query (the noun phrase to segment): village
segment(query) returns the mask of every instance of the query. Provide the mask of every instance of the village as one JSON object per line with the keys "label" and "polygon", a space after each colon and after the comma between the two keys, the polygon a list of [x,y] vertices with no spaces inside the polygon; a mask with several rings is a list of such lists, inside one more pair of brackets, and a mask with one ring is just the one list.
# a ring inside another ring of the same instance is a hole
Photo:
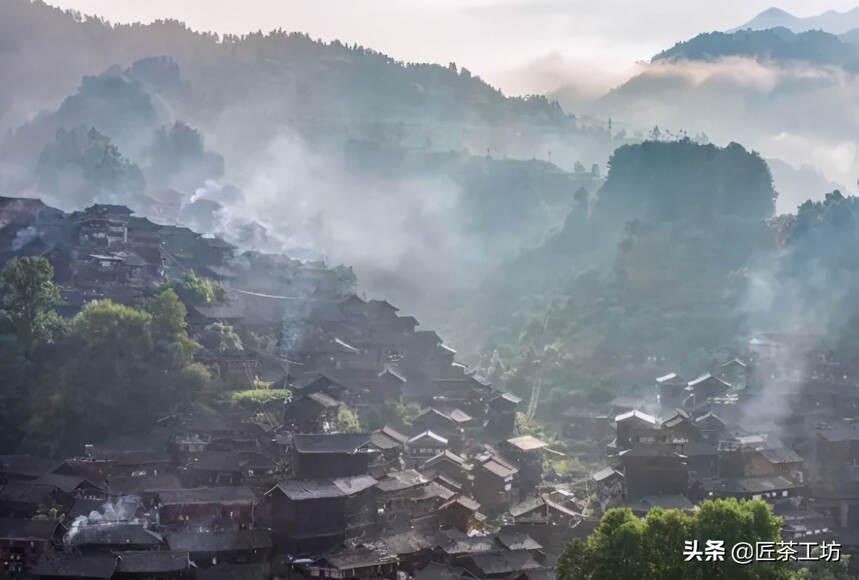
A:
{"label": "village", "polygon": [[[593,468],[587,478],[560,477],[549,465],[569,453],[517,428],[517,416],[527,404],[457,361],[456,350],[389,302],[358,296],[352,270],[240,250],[225,241],[135,216],[123,206],[95,205],[70,215],[31,199],[0,198],[0,261],[17,256],[43,256],[51,262],[65,298],[62,315],[70,316],[91,300],[131,301],[141,291],[191,271],[223,285],[225,297],[212,303],[189,304],[187,323],[191,336],[214,323],[277,338],[277,352],[202,350],[197,357],[242,391],[261,381],[288,395],[251,406],[198,401],[157,421],[146,434],[88,442],[75,457],[0,455],[0,557],[7,575],[24,578],[259,580],[270,578],[483,579],[535,580],[553,578],[556,560],[570,539],[587,537],[608,508],[627,507],[642,517],[654,506],[692,511],[706,498],[766,499],[783,521],[783,539],[801,541],[838,540],[848,553],[859,548],[859,427],[851,420],[859,403],[858,373],[847,356],[817,350],[796,336],[759,335],[735,358],[722,361],[696,377],[682,377],[668,369],[603,407],[567,409],[559,439],[585,451],[580,459]],[[786,413],[768,418],[745,411],[775,388]],[[342,429],[343,408],[355,414],[360,429]],[[412,410],[392,424],[386,409]]]}

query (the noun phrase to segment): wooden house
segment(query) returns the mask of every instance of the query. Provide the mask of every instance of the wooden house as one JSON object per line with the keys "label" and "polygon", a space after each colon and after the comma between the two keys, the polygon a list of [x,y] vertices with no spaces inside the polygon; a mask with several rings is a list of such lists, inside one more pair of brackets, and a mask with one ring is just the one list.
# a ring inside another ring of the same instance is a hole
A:
{"label": "wooden house", "polygon": [[335,434],[297,434],[292,438],[291,453],[292,469],[294,477],[302,479],[349,477],[368,473],[369,464],[380,452],[370,444],[370,435],[362,433],[339,433]]}
{"label": "wooden house", "polygon": [[205,525],[213,529],[247,529],[253,527],[255,518],[256,497],[249,488],[238,486],[229,487],[210,487],[162,491],[158,493],[158,510],[160,522],[167,527],[178,528],[191,525]]}

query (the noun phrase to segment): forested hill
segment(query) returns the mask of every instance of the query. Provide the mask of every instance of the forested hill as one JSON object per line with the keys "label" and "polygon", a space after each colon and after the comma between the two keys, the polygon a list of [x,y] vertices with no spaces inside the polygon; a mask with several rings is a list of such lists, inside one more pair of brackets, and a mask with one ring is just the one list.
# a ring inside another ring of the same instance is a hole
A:
{"label": "forested hill", "polygon": [[365,47],[315,41],[303,34],[278,31],[267,34],[255,33],[239,37],[193,31],[178,21],[165,20],[146,24],[118,25],[49,6],[40,1],[7,0],[0,4],[0,126],[16,126],[43,108],[55,106],[62,97],[74,91],[83,76],[96,74],[116,64],[124,67],[146,56],[169,55],[177,60],[190,81],[208,98],[201,106],[219,107],[241,94],[275,97],[299,107],[304,115],[315,112],[331,116],[355,113],[393,117],[431,116],[444,120],[471,118],[493,121],[527,118],[553,123],[563,122],[566,117],[560,109],[543,98],[526,99],[508,98],[464,68],[426,64],[407,64]]}
{"label": "forested hill", "polygon": [[[520,256],[501,277],[507,277],[513,270],[520,273],[503,286],[505,291],[524,292],[544,289],[551,284],[566,284],[585,269],[595,267],[608,273],[614,272],[610,266],[617,255],[619,242],[635,237],[636,229],[650,223],[655,227],[694,229],[702,235],[723,223],[762,224],[773,215],[776,196],[768,167],[760,156],[735,143],[722,148],[711,145],[699,145],[687,139],[673,142],[650,141],[618,148],[609,161],[609,172],[604,183],[595,196],[581,200],[569,215],[562,230],[538,247]],[[724,252],[733,240],[719,250]],[[522,285],[517,288],[516,280],[523,280]]]}
{"label": "forested hill", "polygon": [[551,419],[552,410],[568,408],[579,397],[615,393],[661,371],[665,365],[685,371],[708,365],[759,322],[743,315],[742,307],[749,295],[750,270],[757,260],[776,251],[776,237],[769,225],[775,196],[768,167],[761,157],[735,143],[723,148],[683,140],[675,142],[651,141],[619,148],[611,158],[609,173],[600,191],[569,214],[564,229],[537,248],[499,269],[481,293],[480,326],[490,337],[490,348],[498,350],[501,363],[493,366],[514,393],[528,397],[536,368],[542,367],[545,420]]}
{"label": "forested hill", "polygon": [[820,30],[811,30],[799,33],[795,33],[786,28],[779,27],[763,30],[741,30],[727,33],[721,32],[713,32],[700,34],[687,41],[678,43],[653,57],[652,62],[684,60],[696,60],[709,61],[727,57],[742,57],[760,60],[805,62],[817,65],[845,65],[859,61],[859,47],[843,40],[837,36]]}

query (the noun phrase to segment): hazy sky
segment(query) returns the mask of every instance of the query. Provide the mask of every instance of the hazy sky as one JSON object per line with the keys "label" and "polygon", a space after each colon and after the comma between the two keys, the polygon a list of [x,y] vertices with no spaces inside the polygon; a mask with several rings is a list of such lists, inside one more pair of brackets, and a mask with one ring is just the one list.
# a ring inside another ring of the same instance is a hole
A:
{"label": "hazy sky", "polygon": [[[726,29],[741,24],[772,5],[772,0],[476,0],[130,0],[48,0],[51,4],[100,15],[113,22],[147,21],[167,17],[182,20],[197,29],[236,33],[277,28],[310,33],[311,37],[363,44],[405,61],[456,62],[510,93],[550,91],[573,76],[601,85],[617,83],[637,60],[646,60],[660,50],[703,31]],[[802,17],[832,9],[844,11],[855,6],[859,0],[829,0],[821,3],[804,0],[780,0],[777,6]]]}

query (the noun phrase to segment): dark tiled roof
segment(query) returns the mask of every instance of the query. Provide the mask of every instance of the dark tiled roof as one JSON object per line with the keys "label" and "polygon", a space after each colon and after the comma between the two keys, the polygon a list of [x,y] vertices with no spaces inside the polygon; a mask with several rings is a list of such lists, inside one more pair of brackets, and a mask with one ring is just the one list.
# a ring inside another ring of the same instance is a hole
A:
{"label": "dark tiled roof", "polygon": [[801,487],[782,476],[760,476],[756,477],[728,478],[705,481],[703,487],[706,491],[739,493],[758,493],[793,489],[799,487]]}
{"label": "dark tiled roof", "polygon": [[55,460],[36,457],[28,455],[4,455],[0,457],[0,473],[16,475],[29,478],[36,478],[50,472],[58,467],[61,464]]}
{"label": "dark tiled roof", "polygon": [[337,453],[354,454],[365,448],[370,439],[370,435],[363,433],[340,433],[336,434],[296,434],[293,438],[293,444],[296,450],[300,453],[316,454],[321,453]]}
{"label": "dark tiled roof", "polygon": [[379,482],[368,474],[359,476],[330,479],[300,480],[289,480],[281,482],[265,495],[271,494],[276,488],[292,501],[297,501],[350,496],[374,486]]}
{"label": "dark tiled roof", "polygon": [[772,463],[798,463],[803,461],[802,457],[790,448],[781,447],[776,449],[770,448],[761,449],[759,453]]}
{"label": "dark tiled roof", "polygon": [[236,455],[230,452],[225,452],[214,451],[210,452],[204,452],[190,456],[186,465],[188,469],[199,471],[234,472],[241,471],[240,460]]}
{"label": "dark tiled roof", "polygon": [[139,574],[162,574],[180,572],[188,569],[190,565],[188,552],[162,551],[149,550],[143,551],[122,552],[118,554],[117,567],[117,572]]}
{"label": "dark tiled roof", "polygon": [[266,531],[260,530],[242,530],[238,531],[211,533],[187,533],[181,532],[169,533],[165,536],[170,549],[188,552],[216,552],[261,549],[268,549],[272,547],[271,539]]}
{"label": "dark tiled roof", "polygon": [[474,577],[461,568],[431,562],[424,568],[416,572],[414,578],[416,580],[462,580],[471,579]]}
{"label": "dark tiled roof", "polygon": [[629,505],[632,510],[638,512],[646,512],[653,508],[658,507],[665,509],[669,509],[690,510],[694,508],[694,504],[687,498],[684,495],[678,494],[672,495],[658,495],[642,497],[639,501]]}
{"label": "dark tiled roof", "polygon": [[383,536],[373,541],[364,543],[371,548],[382,549],[388,553],[400,555],[407,554],[413,554],[425,550],[431,550],[440,544],[446,542],[447,538],[437,532],[429,533],[412,529],[404,532]]}
{"label": "dark tiled roof", "polygon": [[107,579],[112,577],[117,567],[117,559],[115,555],[109,554],[99,554],[85,555],[70,553],[46,551],[42,553],[38,563],[31,572],[35,576],[47,576],[77,578],[92,578]]}
{"label": "dark tiled roof", "polygon": [[111,523],[109,524],[93,524],[80,527],[75,533],[69,535],[69,541],[73,546],[94,545],[108,546],[131,545],[142,546],[146,545],[156,547],[163,543],[162,537],[154,532],[146,529],[141,524],[123,523]]}
{"label": "dark tiled roof", "polygon": [[355,548],[353,549],[347,549],[325,555],[324,559],[334,567],[340,570],[346,570],[358,568],[364,568],[389,563],[397,559],[393,556],[386,555],[377,551],[365,548]]}
{"label": "dark tiled roof", "polygon": [[0,518],[0,539],[37,540],[48,540],[52,538],[59,524],[55,521],[11,518]]}
{"label": "dark tiled roof", "polygon": [[162,491],[158,494],[162,505],[220,504],[249,504],[254,502],[256,498],[253,492],[248,487],[210,487],[208,488],[200,488]]}
{"label": "dark tiled roof", "polygon": [[541,567],[534,559],[529,551],[513,551],[484,554],[477,554],[469,556],[471,561],[477,569],[488,576],[493,576],[501,574],[508,574],[530,570],[540,569]]}
{"label": "dark tiled roof", "polygon": [[480,504],[475,500],[467,496],[457,495],[455,498],[447,502],[439,507],[439,509],[444,509],[455,504],[462,506],[471,511],[476,511],[480,508]]}
{"label": "dark tiled roof", "polygon": [[480,536],[470,537],[458,530],[454,529],[450,529],[443,532],[448,538],[448,542],[442,546],[442,550],[449,555],[473,554],[475,553],[492,552],[498,549],[493,537],[489,536]]}
{"label": "dark tiled roof", "polygon": [[51,494],[57,489],[54,485],[40,484],[24,481],[11,481],[0,486],[0,501],[29,504],[38,504],[49,502]]}
{"label": "dark tiled roof", "polygon": [[47,473],[34,480],[34,483],[49,485],[53,486],[67,493],[71,493],[77,489],[84,487],[99,488],[101,487],[80,476],[70,475],[62,475],[51,473]]}
{"label": "dark tiled roof", "polygon": [[261,564],[221,564],[205,568],[199,568],[195,570],[195,576],[197,580],[265,580],[265,567]]}
{"label": "dark tiled roof", "polygon": [[508,550],[539,550],[543,548],[539,543],[525,533],[512,531],[506,531],[502,529],[496,536],[499,543]]}
{"label": "dark tiled roof", "polygon": [[617,475],[622,477],[622,475],[614,469],[610,467],[607,467],[591,475],[591,478],[598,482],[606,479],[613,476]]}
{"label": "dark tiled roof", "polygon": [[386,477],[379,481],[376,488],[384,492],[395,492],[427,484],[428,482],[420,473],[414,470],[407,470],[405,471],[389,473]]}
{"label": "dark tiled roof", "polygon": [[125,494],[182,489],[183,485],[177,476],[173,474],[161,474],[157,475],[130,477],[114,477],[110,479],[109,487],[112,493]]}
{"label": "dark tiled roof", "polygon": [[493,458],[481,465],[482,468],[501,478],[506,478],[517,473],[519,470],[503,461]]}

